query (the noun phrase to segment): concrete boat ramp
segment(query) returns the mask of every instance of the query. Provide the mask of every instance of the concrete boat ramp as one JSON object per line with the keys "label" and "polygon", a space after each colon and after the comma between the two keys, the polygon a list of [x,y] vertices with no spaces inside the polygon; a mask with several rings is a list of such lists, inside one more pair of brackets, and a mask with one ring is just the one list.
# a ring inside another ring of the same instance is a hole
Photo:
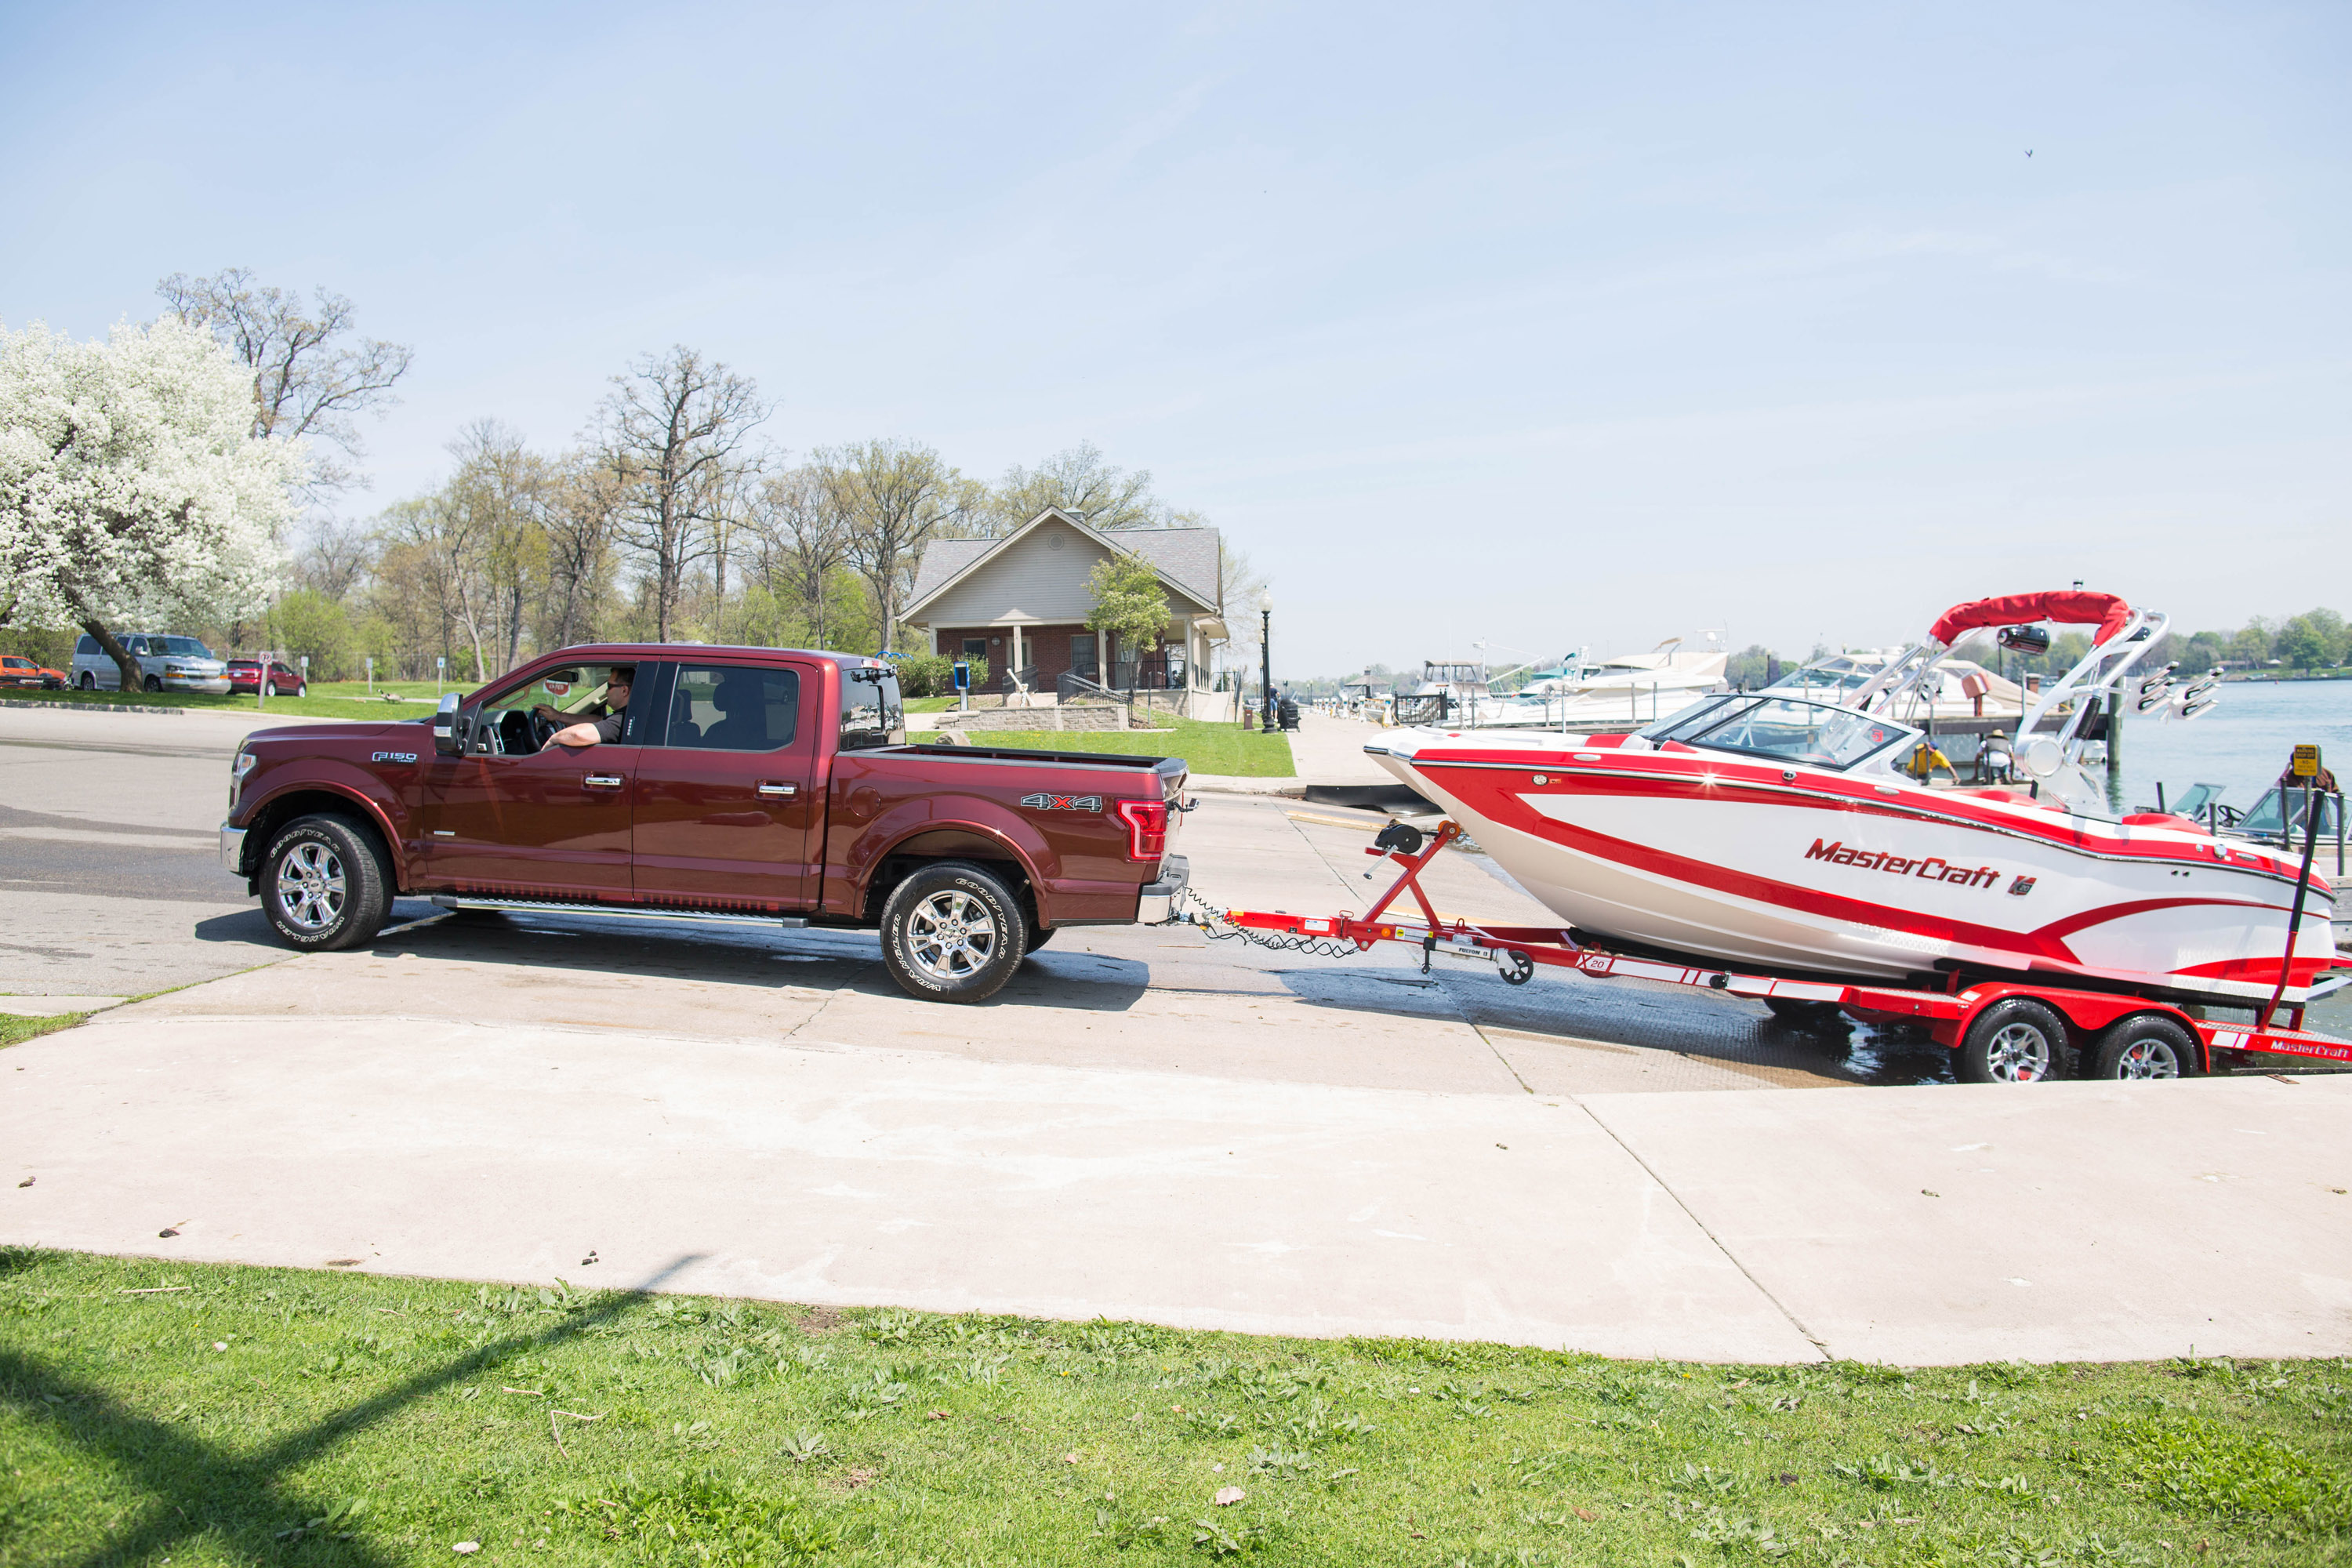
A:
{"label": "concrete boat ramp", "polygon": [[[211,902],[190,863],[173,894],[0,878],[0,990],[111,996],[152,989],[145,972],[201,982],[0,1053],[0,1240],[125,1254],[450,1277],[661,1288],[835,1304],[1120,1318],[1256,1331],[1479,1338],[1643,1357],[1767,1362],[1849,1357],[1905,1363],[2352,1352],[2352,1078],[2290,1073],[2171,1085],[1955,1086],[1902,1040],[1797,1033],[1737,999],[1570,978],[1507,988],[1489,971],[1261,951],[1179,929],[1064,931],[988,1006],[940,1007],[899,996],[865,934],[697,931],[549,917],[415,920],[362,952],[285,957],[229,885]],[[1217,900],[1310,911],[1365,901],[1369,820],[1279,799],[1215,795],[1185,826],[1197,884]],[[73,847],[103,868],[110,833],[144,865],[217,804],[220,759],[134,820],[75,816],[118,809],[92,735],[133,724],[83,721],[69,749],[21,740],[3,755],[28,843]],[[1502,921],[1538,917],[1471,856],[1447,856],[1430,878],[1442,909]],[[118,765],[170,773],[150,737]]]}

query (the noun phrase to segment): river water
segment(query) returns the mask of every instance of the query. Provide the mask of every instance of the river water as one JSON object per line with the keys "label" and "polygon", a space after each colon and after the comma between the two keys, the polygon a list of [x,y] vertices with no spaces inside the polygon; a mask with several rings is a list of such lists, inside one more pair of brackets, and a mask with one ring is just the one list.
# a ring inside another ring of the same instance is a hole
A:
{"label": "river water", "polygon": [[2242,810],[2251,807],[2287,767],[2294,745],[2315,742],[2340,779],[2352,779],[2352,680],[2224,683],[2219,705],[2194,721],[2158,721],[2131,714],[2123,723],[2120,779],[2110,785],[2110,804],[2125,811],[2154,807],[2158,781],[2165,784],[2168,800],[2176,800],[2191,783],[2205,782],[2226,785],[2223,803]]}

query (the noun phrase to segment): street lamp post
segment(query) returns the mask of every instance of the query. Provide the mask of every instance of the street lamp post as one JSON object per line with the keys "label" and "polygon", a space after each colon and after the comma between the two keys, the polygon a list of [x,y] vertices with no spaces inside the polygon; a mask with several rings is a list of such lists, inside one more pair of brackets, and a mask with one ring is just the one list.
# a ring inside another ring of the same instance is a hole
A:
{"label": "street lamp post", "polygon": [[1262,592],[1257,604],[1262,618],[1261,649],[1262,653],[1261,730],[1276,728],[1276,721],[1271,699],[1270,621],[1272,602],[1269,593]]}

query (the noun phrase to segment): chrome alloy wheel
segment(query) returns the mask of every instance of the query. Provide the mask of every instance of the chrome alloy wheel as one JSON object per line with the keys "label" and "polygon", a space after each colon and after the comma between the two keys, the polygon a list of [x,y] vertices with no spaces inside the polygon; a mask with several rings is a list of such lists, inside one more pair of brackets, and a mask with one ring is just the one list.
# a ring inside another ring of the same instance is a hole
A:
{"label": "chrome alloy wheel", "polygon": [[306,931],[324,931],[341,918],[347,899],[344,865],[331,846],[308,839],[291,847],[280,859],[276,877],[276,894],[281,913],[289,924]]}
{"label": "chrome alloy wheel", "polygon": [[2181,1077],[2180,1063],[2172,1047],[2161,1038],[2143,1037],[2129,1042],[2116,1058],[2114,1076],[2120,1080],[2171,1079]]}
{"label": "chrome alloy wheel", "polygon": [[907,958],[916,969],[934,980],[950,983],[965,982],[987,964],[997,952],[1002,939],[992,912],[984,902],[960,889],[948,889],[923,899],[908,914],[906,929]]}
{"label": "chrome alloy wheel", "polygon": [[2052,1077],[2053,1069],[2053,1055],[2049,1037],[2039,1028],[2029,1023],[2012,1023],[2000,1029],[1986,1046],[1986,1064],[1994,1080],[2005,1082],[2037,1082]]}

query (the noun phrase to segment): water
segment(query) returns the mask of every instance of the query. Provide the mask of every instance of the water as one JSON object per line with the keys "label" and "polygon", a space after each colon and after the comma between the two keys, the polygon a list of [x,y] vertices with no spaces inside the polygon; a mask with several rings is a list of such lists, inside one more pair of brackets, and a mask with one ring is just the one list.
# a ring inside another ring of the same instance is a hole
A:
{"label": "water", "polygon": [[2133,714],[2123,722],[2120,791],[2110,784],[2110,803],[2125,811],[2154,807],[2157,782],[2165,784],[2168,799],[2176,800],[2192,782],[2225,784],[2224,805],[2249,809],[2287,767],[2294,745],[2315,742],[2340,780],[2352,779],[2352,680],[2324,680],[2289,683],[2231,683],[2221,687],[2221,704],[2198,721],[2160,722]]}

